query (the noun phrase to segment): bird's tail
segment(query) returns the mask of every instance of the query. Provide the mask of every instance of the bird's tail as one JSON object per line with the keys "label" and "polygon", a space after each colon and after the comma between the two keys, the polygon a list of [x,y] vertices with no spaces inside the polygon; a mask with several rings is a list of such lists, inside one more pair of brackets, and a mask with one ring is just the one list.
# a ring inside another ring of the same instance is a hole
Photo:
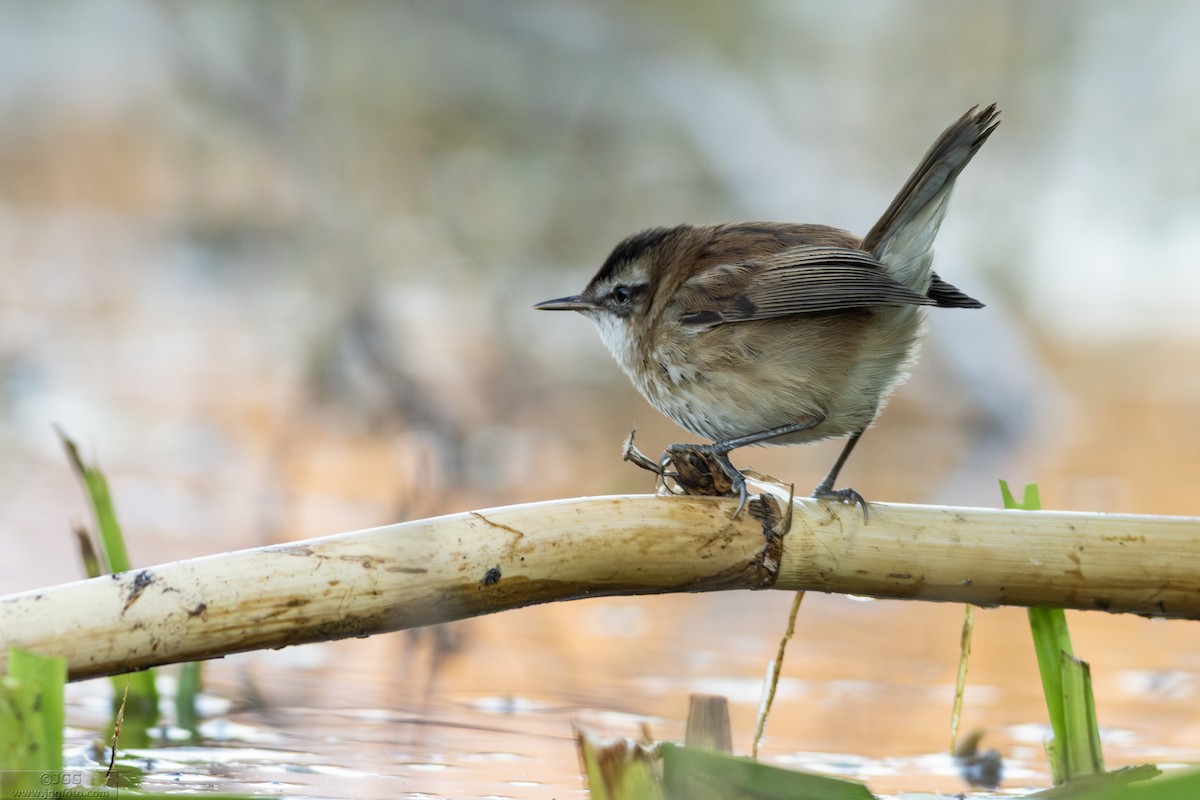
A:
{"label": "bird's tail", "polygon": [[895,278],[922,293],[929,290],[931,281],[932,245],[941,223],[955,179],[999,124],[997,107],[993,104],[981,110],[973,107],[940,135],[880,219],[863,240],[861,247],[875,256]]}

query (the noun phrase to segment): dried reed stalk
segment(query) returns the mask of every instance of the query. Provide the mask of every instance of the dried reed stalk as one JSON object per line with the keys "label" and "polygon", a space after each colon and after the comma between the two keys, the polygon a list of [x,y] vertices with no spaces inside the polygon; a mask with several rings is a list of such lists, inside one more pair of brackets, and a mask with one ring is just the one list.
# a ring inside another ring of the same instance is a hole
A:
{"label": "dried reed stalk", "polygon": [[594,596],[768,588],[993,605],[1050,605],[1161,617],[1200,618],[1200,519],[872,504],[869,526],[858,510],[797,498],[789,530],[774,501],[754,500],[749,513],[731,520],[732,500],[700,497],[618,496],[553,501],[463,513],[322,538],[176,562],[0,598],[0,661],[12,645],[67,657],[72,680],[257,649],[368,635],[449,621],[535,604]]}

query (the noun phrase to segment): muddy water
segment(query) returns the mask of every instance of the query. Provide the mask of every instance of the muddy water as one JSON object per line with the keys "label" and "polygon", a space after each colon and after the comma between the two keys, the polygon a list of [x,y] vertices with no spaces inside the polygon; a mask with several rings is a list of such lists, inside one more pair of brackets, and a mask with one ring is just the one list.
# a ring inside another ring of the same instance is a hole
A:
{"label": "muddy water", "polygon": [[[584,796],[571,735],[576,724],[603,734],[679,739],[690,693],[722,694],[730,699],[736,751],[748,752],[763,672],[785,623],[790,594],[741,592],[717,595],[589,600],[486,617],[431,631],[240,656],[211,663],[206,674],[210,693],[232,703],[205,722],[206,747],[139,750],[155,784],[286,792],[317,797],[567,798]],[[761,757],[765,762],[859,778],[879,792],[966,790],[946,752],[962,609],[958,606],[848,599],[814,594],[804,601]],[[1196,695],[1200,663],[1200,626],[1082,613],[1069,615],[1077,652],[1091,663],[1108,764],[1195,761],[1200,753],[1200,715]],[[1024,612],[1002,608],[978,613],[962,728],[986,730],[984,746],[998,748],[1005,758],[1007,789],[1049,784],[1040,744],[1047,729]],[[85,716],[106,685],[96,682],[73,688],[75,714]]]}

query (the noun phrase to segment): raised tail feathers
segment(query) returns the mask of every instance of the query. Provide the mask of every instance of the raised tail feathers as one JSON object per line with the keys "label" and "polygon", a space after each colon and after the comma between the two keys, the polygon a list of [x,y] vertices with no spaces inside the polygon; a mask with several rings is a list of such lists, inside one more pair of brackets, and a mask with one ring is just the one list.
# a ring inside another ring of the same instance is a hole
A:
{"label": "raised tail feathers", "polygon": [[930,287],[931,248],[946,210],[946,205],[955,179],[999,124],[997,107],[993,103],[982,110],[974,107],[946,129],[936,140],[880,219],[863,240],[861,247],[874,255],[895,278],[924,294]]}

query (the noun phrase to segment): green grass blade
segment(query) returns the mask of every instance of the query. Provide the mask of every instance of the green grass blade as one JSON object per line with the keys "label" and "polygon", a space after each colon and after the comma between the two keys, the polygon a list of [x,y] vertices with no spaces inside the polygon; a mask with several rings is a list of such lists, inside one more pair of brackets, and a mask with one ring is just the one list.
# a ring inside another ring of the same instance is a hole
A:
{"label": "green grass blade", "polygon": [[1111,789],[1093,800],[1177,800],[1200,797],[1200,769],[1192,768],[1141,782],[1122,788]]}
{"label": "green grass blade", "polygon": [[[1082,776],[1104,772],[1089,671],[1085,663],[1075,659],[1064,611],[1058,608],[1029,608],[1028,613],[1033,641],[1053,736],[1045,746],[1055,784]],[[1041,509],[1040,497],[1036,484],[1025,485],[1023,499],[1019,502],[1015,500],[1006,482],[1002,480],[1000,486],[1005,508],[1035,511]]]}
{"label": "green grass blade", "polygon": [[43,759],[35,766],[58,773],[62,771],[63,728],[65,723],[65,706],[63,698],[67,675],[66,659],[60,657],[43,655],[13,647],[9,652],[8,671],[11,679],[25,685],[33,687],[38,696],[37,718],[36,722],[42,729],[41,737],[45,744]]}
{"label": "green grass blade", "polygon": [[0,682],[0,797],[37,796],[36,791],[44,791],[45,780],[51,777],[51,772],[44,767],[44,756],[49,750],[37,712],[39,693],[36,687],[4,677]]}
{"label": "green grass blade", "polygon": [[1040,493],[1037,484],[1025,484],[1023,498],[1020,502],[1015,500],[1006,481],[999,480],[1004,508],[1014,510],[1041,510]]}
{"label": "green grass blade", "polygon": [[1031,800],[1181,800],[1200,796],[1200,771],[1189,770],[1166,777],[1155,777],[1162,775],[1161,770],[1151,764],[1124,768],[1110,772],[1082,777],[1070,783],[1026,796]]}
{"label": "green grass blade", "polygon": [[201,662],[191,662],[180,665],[175,700],[176,724],[189,732],[191,738],[194,742],[199,739],[199,717],[197,711],[197,699],[202,687],[202,667]]}
{"label": "green grass blade", "polygon": [[1105,772],[1094,708],[1090,670],[1087,664],[1064,652],[1061,656],[1060,666],[1063,692],[1062,701],[1066,734],[1063,740],[1067,748],[1066,760],[1070,767],[1070,778]]}
{"label": "green grass blade", "polygon": [[1072,657],[1072,651],[1063,610],[1054,608],[1029,608],[1028,614],[1039,671],[1053,736],[1046,748],[1053,779],[1056,784],[1068,779],[1072,774],[1066,745],[1068,736],[1061,667],[1063,657]]}
{"label": "green grass blade", "polygon": [[107,571],[113,573],[128,571],[131,567],[106,479],[100,469],[88,465],[83,461],[76,443],[62,431],[58,432],[66,450],[68,458],[74,470],[81,481],[90,501],[97,525],[102,552],[107,562]]}
{"label": "green grass blade", "polygon": [[14,648],[9,651],[8,675],[0,680],[0,797],[14,797],[23,792],[30,797],[46,796],[47,787],[61,787],[63,742],[62,734],[65,718],[63,692],[67,676],[66,660],[59,657],[46,656]]}
{"label": "green grass blade", "polygon": [[748,758],[716,753],[664,743],[661,747],[663,759],[663,787],[665,800],[876,800],[874,795],[862,784],[847,780],[769,766]]}
{"label": "green grass blade", "polygon": [[[111,573],[130,571],[131,564],[105,476],[99,468],[85,463],[75,442],[59,430],[68,458],[87,495],[98,529],[102,562]],[[125,703],[122,742],[127,747],[147,747],[151,740],[149,730],[159,721],[158,704],[159,698],[153,670],[112,677],[114,714],[121,702]],[[110,726],[109,736],[115,726]]]}

